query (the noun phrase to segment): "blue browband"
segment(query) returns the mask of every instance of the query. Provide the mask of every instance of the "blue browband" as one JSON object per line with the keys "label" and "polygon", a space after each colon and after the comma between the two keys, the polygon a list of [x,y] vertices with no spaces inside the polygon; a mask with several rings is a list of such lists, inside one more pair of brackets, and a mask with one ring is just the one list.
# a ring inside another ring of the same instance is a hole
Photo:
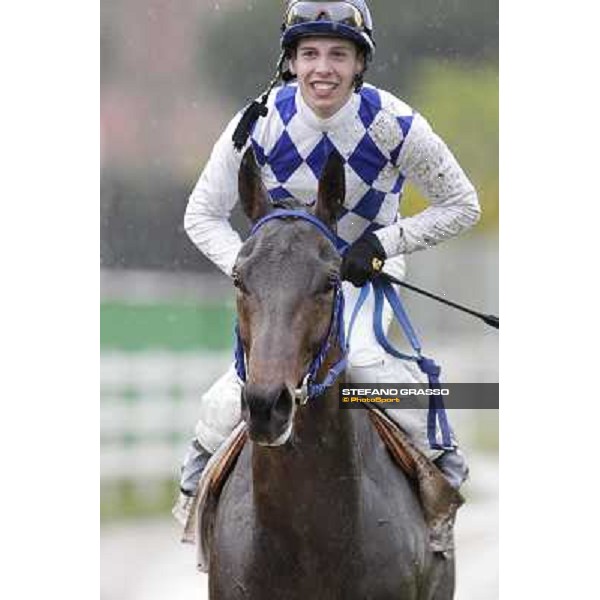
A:
{"label": "blue browband", "polygon": [[309,213],[297,210],[283,209],[277,209],[258,220],[251,229],[250,236],[253,236],[259,228],[269,221],[282,218],[298,218],[309,222],[322,232],[321,233],[331,241],[334,246],[336,246],[337,238],[335,234],[317,217]]}
{"label": "blue browband", "polygon": [[[440,387],[439,378],[441,369],[433,360],[422,355],[420,343],[403,307],[400,298],[390,283],[381,278],[377,278],[362,288],[351,316],[347,340],[345,336],[344,315],[344,299],[340,282],[336,283],[333,313],[328,333],[310,366],[300,389],[296,390],[296,398],[302,405],[309,399],[320,395],[335,382],[347,365],[348,347],[355,320],[372,287],[375,298],[375,304],[373,324],[375,335],[381,346],[390,354],[403,360],[414,361],[428,378],[430,388]],[[453,449],[453,443],[442,397],[430,395],[427,429],[430,447],[434,449]],[[397,351],[386,338],[382,324],[382,314],[384,297],[388,300],[396,318],[415,352],[415,355],[408,355]],[[297,218],[310,222],[336,246],[336,236],[322,221],[310,213],[294,210],[276,209],[255,223],[249,236],[254,235],[258,229],[270,220],[284,218]],[[315,378],[332,344],[337,338],[343,357],[330,369],[321,383],[315,383]],[[237,323],[235,329],[236,338],[235,361],[238,376],[244,383],[246,380],[245,358],[239,332]],[[441,444],[437,439],[437,431],[438,425],[441,435]]]}

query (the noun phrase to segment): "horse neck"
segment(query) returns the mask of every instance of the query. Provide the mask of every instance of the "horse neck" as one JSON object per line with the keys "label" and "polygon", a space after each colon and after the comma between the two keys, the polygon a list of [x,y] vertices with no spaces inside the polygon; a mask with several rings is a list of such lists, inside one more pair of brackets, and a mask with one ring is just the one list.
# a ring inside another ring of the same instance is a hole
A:
{"label": "horse neck", "polygon": [[[309,400],[307,404],[298,408],[295,418],[293,438],[287,444],[279,448],[266,448],[254,445],[252,463],[253,467],[254,499],[258,515],[271,522],[276,521],[276,513],[283,508],[288,517],[291,511],[299,518],[308,520],[316,512],[322,518],[340,518],[340,511],[335,498],[341,498],[348,510],[358,510],[359,485],[361,461],[359,437],[365,422],[365,410],[340,410],[337,385],[344,379],[343,375],[321,396]],[[320,381],[339,355],[339,347],[331,351],[318,377]],[[328,512],[328,507],[334,512],[328,516],[322,514]],[[322,507],[315,511],[315,503]]]}

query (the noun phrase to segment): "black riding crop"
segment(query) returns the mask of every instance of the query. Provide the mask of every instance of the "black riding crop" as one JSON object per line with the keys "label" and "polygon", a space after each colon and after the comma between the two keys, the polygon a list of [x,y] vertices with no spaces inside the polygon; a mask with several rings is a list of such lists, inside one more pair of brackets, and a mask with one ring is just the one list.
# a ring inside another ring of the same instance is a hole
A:
{"label": "black riding crop", "polygon": [[473,310],[443,298],[432,293],[402,281],[386,273],[382,272],[379,276],[386,279],[390,282],[426,296],[435,300],[479,318],[492,327],[499,329],[499,317],[494,315],[487,315]]}

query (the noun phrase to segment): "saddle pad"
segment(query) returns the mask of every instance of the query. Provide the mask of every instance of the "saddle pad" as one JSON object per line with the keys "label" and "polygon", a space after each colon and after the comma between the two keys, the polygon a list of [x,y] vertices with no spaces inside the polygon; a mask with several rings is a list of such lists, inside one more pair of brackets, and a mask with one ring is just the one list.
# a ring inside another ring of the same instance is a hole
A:
{"label": "saddle pad", "polygon": [[187,543],[197,543],[197,566],[200,571],[207,572],[209,560],[210,540],[212,536],[212,526],[218,501],[222,488],[238,457],[247,439],[247,424],[242,420],[210,459],[203,472],[198,485],[198,489],[183,531],[182,542]]}
{"label": "saddle pad", "polygon": [[379,434],[395,461],[416,484],[418,491],[426,522],[430,531],[430,546],[433,551],[442,552],[451,552],[454,548],[453,528],[457,510],[464,503],[464,499],[460,493],[452,487],[436,465],[425,456],[412,442],[405,432],[381,410],[374,406],[366,404],[372,421]]}
{"label": "saddle pad", "polygon": [[[457,510],[464,502],[462,495],[450,485],[438,468],[416,447],[398,425],[377,408],[367,404],[371,421],[396,463],[416,485],[426,521],[430,531],[430,546],[433,552],[450,552],[454,549],[453,528]],[[197,566],[200,571],[207,572],[213,523],[220,492],[240,453],[247,439],[247,425],[242,421],[234,430],[208,462],[200,480],[197,492],[183,534],[182,541],[188,543],[197,543]]]}

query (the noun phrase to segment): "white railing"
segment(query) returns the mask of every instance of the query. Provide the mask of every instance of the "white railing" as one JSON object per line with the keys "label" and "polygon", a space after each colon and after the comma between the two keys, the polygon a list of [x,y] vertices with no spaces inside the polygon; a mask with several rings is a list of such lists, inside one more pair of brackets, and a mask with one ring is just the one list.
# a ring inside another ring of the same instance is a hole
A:
{"label": "white railing", "polygon": [[[231,360],[231,354],[147,352],[134,353],[111,352],[101,355],[101,476],[103,480],[118,479],[146,480],[154,478],[177,477],[179,466],[197,420],[199,396],[224,372]],[[493,337],[455,340],[451,345],[439,345],[431,348],[431,354],[443,365],[444,381],[497,381],[497,343]]]}
{"label": "white railing", "polygon": [[229,354],[220,354],[149,352],[132,353],[122,352],[109,352],[101,355],[101,476],[104,480],[117,478],[138,479],[176,477],[181,460],[197,419],[200,394],[226,369],[231,359]]}
{"label": "white railing", "polygon": [[[223,373],[232,359],[232,350],[221,354],[196,352],[190,353],[152,351],[142,352],[106,352],[101,355],[101,475],[103,480],[122,478],[135,480],[153,478],[176,477],[180,462],[196,422],[200,395]],[[404,295],[409,315],[421,339],[425,353],[435,358],[443,368],[443,380],[449,382],[498,382],[498,332],[476,320],[406,291]],[[498,312],[498,258],[497,239],[475,237],[471,239],[453,240],[439,247],[411,255],[408,260],[408,280],[457,301],[486,312]],[[171,274],[160,272],[106,271],[102,271],[102,295],[104,300],[125,300],[135,302],[222,300],[232,301],[231,283],[221,275]]]}

